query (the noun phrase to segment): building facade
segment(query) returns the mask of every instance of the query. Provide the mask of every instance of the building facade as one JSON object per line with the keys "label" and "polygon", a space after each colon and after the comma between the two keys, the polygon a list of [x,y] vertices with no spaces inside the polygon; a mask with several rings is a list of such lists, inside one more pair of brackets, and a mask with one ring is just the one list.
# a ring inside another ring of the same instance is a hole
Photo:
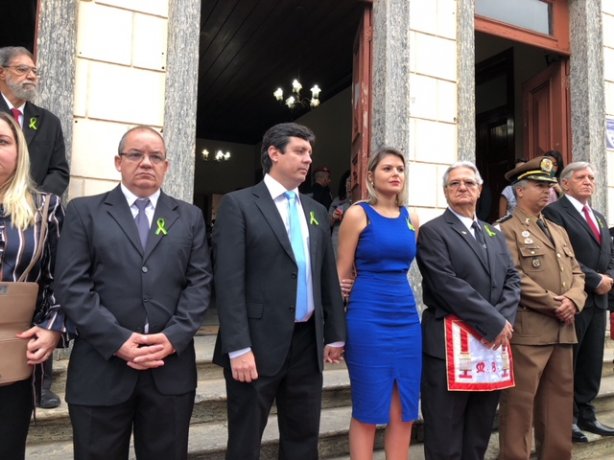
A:
{"label": "building facade", "polygon": [[[544,3],[550,8],[563,5],[568,13],[568,49],[546,55],[540,46],[517,42],[514,34],[496,36],[481,29],[475,15],[481,0],[377,0],[361,2],[370,10],[371,39],[369,141],[371,150],[382,144],[398,146],[406,155],[409,163],[409,201],[425,221],[439,214],[446,205],[441,182],[444,169],[459,158],[493,166],[498,175],[508,164],[486,148],[494,137],[481,138],[480,127],[489,123],[484,113],[490,116],[506,104],[517,114],[522,112],[524,84],[545,65],[565,61],[568,115],[562,137],[569,140],[567,159],[591,161],[599,171],[594,207],[606,211],[611,226],[614,222],[614,149],[607,149],[608,132],[614,144],[614,0],[522,0],[528,3]],[[120,178],[112,163],[118,138],[130,125],[148,124],[161,128],[168,143],[171,166],[165,190],[191,202],[193,198],[197,141],[195,134],[198,67],[198,37],[201,32],[201,0],[40,0],[37,36],[37,60],[45,75],[39,103],[56,113],[63,121],[71,167],[71,182],[67,198],[97,193],[112,188]],[[506,49],[514,62],[507,88],[517,90],[508,102],[494,103],[498,79],[483,80],[494,57],[505,56]],[[539,151],[525,152],[521,125],[528,120],[518,116],[507,123],[508,137],[515,140],[510,156],[534,156]],[[515,133],[511,134],[510,125],[515,122]]]}

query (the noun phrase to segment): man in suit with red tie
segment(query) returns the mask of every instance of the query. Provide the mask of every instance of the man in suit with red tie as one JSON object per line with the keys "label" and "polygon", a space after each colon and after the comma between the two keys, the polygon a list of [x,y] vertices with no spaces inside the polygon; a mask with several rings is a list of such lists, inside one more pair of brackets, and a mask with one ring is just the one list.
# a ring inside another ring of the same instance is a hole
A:
{"label": "man in suit with red tie", "polygon": [[60,196],[64,193],[69,181],[69,169],[65,154],[65,146],[60,121],[53,113],[32,103],[37,94],[40,72],[35,65],[33,55],[24,47],[5,47],[0,49],[0,110],[11,114],[21,126],[27,142],[31,163],[31,177],[42,191],[53,193]]}
{"label": "man in suit with red tie", "polygon": [[572,427],[572,439],[576,442],[588,442],[583,430],[606,436],[614,436],[614,429],[602,424],[596,419],[594,407],[592,403],[599,391],[602,368],[608,296],[614,282],[614,249],[609,235],[605,217],[591,207],[589,202],[595,190],[595,170],[588,162],[575,162],[568,165],[561,173],[561,183],[565,196],[545,208],[543,212],[547,218],[564,227],[568,234],[576,256],[585,275],[585,287],[587,299],[583,309],[576,318],[575,325],[578,341],[574,348],[574,423]]}

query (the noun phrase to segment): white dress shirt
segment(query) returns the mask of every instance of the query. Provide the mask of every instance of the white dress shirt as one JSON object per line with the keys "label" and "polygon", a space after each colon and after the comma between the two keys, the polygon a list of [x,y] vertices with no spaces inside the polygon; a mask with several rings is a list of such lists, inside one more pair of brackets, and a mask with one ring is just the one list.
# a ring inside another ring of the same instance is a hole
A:
{"label": "white dress shirt", "polygon": [[[13,106],[12,104],[3,93],[0,93],[4,99],[9,109],[10,110],[14,108],[20,110],[21,114],[19,117],[19,124],[22,128],[23,127],[23,123],[25,106],[25,101],[21,106],[17,107]],[[12,111],[11,114],[12,116]]]}

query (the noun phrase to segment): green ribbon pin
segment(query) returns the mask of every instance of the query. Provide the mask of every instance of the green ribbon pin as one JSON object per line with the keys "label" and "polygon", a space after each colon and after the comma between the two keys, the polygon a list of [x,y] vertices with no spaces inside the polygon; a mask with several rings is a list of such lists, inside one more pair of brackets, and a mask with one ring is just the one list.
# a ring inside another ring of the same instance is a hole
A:
{"label": "green ribbon pin", "polygon": [[30,129],[37,130],[38,128],[38,118],[35,117],[31,117],[29,121],[29,127]]}
{"label": "green ribbon pin", "polygon": [[314,211],[310,211],[310,224],[315,225],[319,225],[319,223],[316,218],[315,216],[315,212]]}
{"label": "green ribbon pin", "polygon": [[165,227],[165,220],[164,218],[160,218],[156,220],[157,227],[157,231],[156,229],[155,235],[162,235],[166,236],[168,233],[167,229]]}
{"label": "green ribbon pin", "polygon": [[406,219],[407,225],[410,230],[415,232],[415,228],[412,224],[409,219]]}
{"label": "green ribbon pin", "polygon": [[486,232],[489,236],[489,237],[493,238],[497,235],[496,234],[488,225],[485,225],[484,227],[486,231]]}

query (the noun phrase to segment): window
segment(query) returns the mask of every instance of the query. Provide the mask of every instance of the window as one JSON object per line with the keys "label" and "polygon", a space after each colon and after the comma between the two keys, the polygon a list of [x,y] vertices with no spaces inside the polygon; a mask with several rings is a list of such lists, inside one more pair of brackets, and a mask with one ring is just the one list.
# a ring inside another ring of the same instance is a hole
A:
{"label": "window", "polygon": [[552,22],[552,5],[548,2],[541,0],[517,0],[511,1],[489,0],[476,0],[475,7],[475,14],[481,16],[493,19],[542,34],[547,35],[552,35],[553,31]]}
{"label": "window", "polygon": [[500,37],[557,52],[559,54],[570,55],[569,40],[569,15],[568,0],[475,0],[475,30]]}

